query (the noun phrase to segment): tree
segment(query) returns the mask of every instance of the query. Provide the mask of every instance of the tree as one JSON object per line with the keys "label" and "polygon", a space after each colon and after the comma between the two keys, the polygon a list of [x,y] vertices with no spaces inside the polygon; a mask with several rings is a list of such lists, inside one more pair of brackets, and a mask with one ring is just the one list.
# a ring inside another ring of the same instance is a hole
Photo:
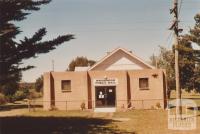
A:
{"label": "tree", "polygon": [[[195,22],[195,26],[191,29],[190,29],[189,33],[183,36],[183,40],[184,39],[191,43],[195,43],[196,44],[200,47],[200,14],[198,14],[194,17],[196,24]],[[200,50],[188,49],[186,50],[188,51],[192,51],[192,52],[194,55],[193,60],[195,60],[199,66],[200,62]]]}
{"label": "tree", "polygon": [[40,76],[40,77],[36,79],[35,85],[35,89],[37,92],[41,92],[43,88],[43,76]]}
{"label": "tree", "polygon": [[[180,46],[179,49],[181,51],[183,51],[187,53],[190,53],[189,58],[191,62],[192,59],[192,61],[194,64],[195,65],[191,68],[195,68],[193,70],[194,74],[191,80],[192,85],[194,89],[196,89],[197,92],[200,92],[200,72],[199,74],[200,70],[200,49],[197,49],[199,50],[197,50],[192,48],[192,44],[195,44],[199,46],[199,48],[200,48],[200,14],[198,14],[194,17],[195,21],[195,26],[191,29],[190,29],[189,33],[184,35],[181,40],[186,40],[184,41],[189,43],[191,47],[186,47]],[[186,60],[187,62],[189,61],[187,60]],[[188,69],[190,69],[189,67]]]}
{"label": "tree", "polygon": [[[195,75],[194,69],[195,71],[195,62],[192,60],[191,60],[193,56],[193,53],[184,51],[185,50],[181,49],[179,51],[179,59],[180,77],[180,81],[181,89],[185,89],[189,91],[192,90],[193,90],[193,82],[190,82],[193,80],[193,76]],[[155,64],[155,58],[157,61],[157,67],[159,68],[166,69],[167,77],[167,82],[169,90],[171,90],[175,89],[175,72],[174,67],[175,63],[174,58],[174,48],[171,50],[167,50],[166,48],[162,47],[160,47],[160,52],[158,56],[156,58],[154,55],[150,57],[152,64]],[[191,50],[191,44],[184,40],[181,40],[179,44],[183,47],[188,49],[189,47]]]}
{"label": "tree", "polygon": [[[191,43],[189,42],[183,38],[179,40],[179,48],[178,46],[179,52],[179,60],[180,76],[180,86],[183,90],[183,88],[188,91],[189,91],[193,90],[194,86],[193,88],[193,78],[195,74],[195,65],[193,49]],[[187,51],[190,50],[192,51]]]}
{"label": "tree", "polygon": [[68,67],[67,71],[74,71],[76,66],[80,66],[78,67],[82,66],[81,67],[87,66],[85,67],[90,66],[91,66],[95,64],[97,62],[93,60],[89,60],[85,57],[76,57],[76,59],[73,59],[68,66]]}
{"label": "tree", "polygon": [[17,88],[15,87],[8,87],[11,83],[15,85],[16,85],[16,83],[20,81],[21,77],[21,72],[33,68],[33,66],[29,65],[24,67],[20,67],[18,66],[24,63],[21,61],[31,58],[35,58],[39,55],[37,54],[47,53],[55,48],[59,45],[74,38],[73,35],[63,35],[49,41],[42,41],[42,39],[46,34],[47,32],[45,28],[40,29],[31,37],[30,38],[26,37],[22,40],[18,41],[15,40],[16,35],[20,34],[22,32],[19,27],[18,27],[13,23],[16,21],[21,21],[27,18],[25,17],[30,14],[30,11],[37,11],[39,10],[41,5],[43,5],[47,4],[51,2],[51,0],[36,0],[38,1],[32,0],[0,0],[0,92],[6,91],[3,93],[7,94],[11,94],[15,93],[10,89],[13,88]]}
{"label": "tree", "polygon": [[150,56],[150,63],[151,65],[156,67],[157,65],[157,57],[153,54],[154,55]]}
{"label": "tree", "polygon": [[151,64],[155,66],[156,61],[157,59],[157,67],[159,68],[166,69],[167,79],[168,88],[172,90],[173,89],[175,89],[175,74],[174,69],[172,64],[174,63],[174,55],[172,51],[173,50],[168,50],[165,48],[160,46],[160,51],[158,55],[158,56],[153,55],[150,57],[151,63]]}
{"label": "tree", "polygon": [[[195,50],[192,46],[193,43],[198,45],[200,48],[200,14],[198,14],[194,17],[196,24],[195,22],[195,26],[191,29],[190,29],[189,33],[184,35],[179,38],[179,44],[177,49],[179,50],[179,58],[180,78],[180,85],[182,89],[186,89],[188,91],[194,90],[195,88],[195,91],[200,92],[200,50]],[[162,51],[165,49],[161,48],[161,50],[160,54],[158,57],[158,65],[160,68],[164,68],[167,70],[168,80],[168,84],[171,89],[175,86],[174,71],[174,46],[171,52],[169,49],[167,53],[167,51]],[[152,55],[151,60],[153,64],[154,63],[155,65],[155,60],[152,59],[153,57]],[[172,76],[170,79],[169,76]]]}

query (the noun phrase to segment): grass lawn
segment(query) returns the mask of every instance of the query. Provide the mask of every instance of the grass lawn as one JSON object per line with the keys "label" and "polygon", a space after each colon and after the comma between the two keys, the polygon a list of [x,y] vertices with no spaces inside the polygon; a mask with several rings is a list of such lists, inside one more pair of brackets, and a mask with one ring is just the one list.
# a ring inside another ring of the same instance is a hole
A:
{"label": "grass lawn", "polygon": [[[111,116],[107,116],[107,114],[101,113],[96,118],[93,112],[85,111],[51,111],[45,112],[46,111],[29,112],[22,114],[24,115],[18,116],[4,117],[0,118],[1,120],[1,134],[69,134],[85,134],[90,133],[88,134],[100,133],[104,134],[117,133],[132,134],[130,133],[145,134],[200,134],[200,129],[198,125],[196,130],[188,131],[178,131],[168,130],[167,121],[167,110],[132,110],[134,111],[122,112],[116,112]],[[200,123],[200,115],[197,118],[199,125]]]}
{"label": "grass lawn", "polygon": [[[8,110],[13,114],[4,117],[0,117],[0,134],[97,134],[112,134],[110,133],[123,134],[200,134],[200,110],[197,111],[197,129],[193,130],[183,131],[168,130],[168,115],[167,110],[135,110],[124,112],[117,112],[112,114],[104,113],[94,113],[91,111],[46,111],[38,110],[38,108],[36,112],[28,112],[28,108],[27,110],[22,109],[21,114],[19,109],[15,108],[19,113],[15,115],[16,111]],[[183,93],[184,98],[192,98],[197,104],[199,108],[200,105],[200,95],[194,94]],[[5,111],[1,112],[0,113],[1,116],[3,112],[7,112]],[[172,92],[172,97],[174,94]]]}

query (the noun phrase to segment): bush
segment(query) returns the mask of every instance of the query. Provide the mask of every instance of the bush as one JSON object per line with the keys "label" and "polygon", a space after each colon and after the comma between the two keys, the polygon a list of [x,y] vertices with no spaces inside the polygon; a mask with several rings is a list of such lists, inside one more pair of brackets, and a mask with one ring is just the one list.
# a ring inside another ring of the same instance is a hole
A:
{"label": "bush", "polygon": [[161,108],[161,104],[158,102],[157,101],[156,106],[159,110]]}
{"label": "bush", "polygon": [[87,109],[86,108],[84,101],[82,104],[81,102],[81,110]]}
{"label": "bush", "polygon": [[0,105],[2,105],[6,103],[7,101],[6,102],[6,98],[1,92],[0,94]]}
{"label": "bush", "polygon": [[22,100],[26,98],[28,94],[25,92],[21,90],[19,90],[13,95],[12,99],[15,101]]}
{"label": "bush", "polygon": [[38,92],[35,90],[30,90],[29,92],[28,99],[33,99],[42,97],[42,93]]}
{"label": "bush", "polygon": [[43,76],[40,76],[37,80],[36,78],[35,86],[35,90],[38,92],[42,92],[43,88]]}
{"label": "bush", "polygon": [[14,95],[16,91],[18,88],[18,84],[15,82],[11,82],[13,81],[9,82],[8,84],[0,84],[1,93],[5,95],[5,96],[10,95]]}

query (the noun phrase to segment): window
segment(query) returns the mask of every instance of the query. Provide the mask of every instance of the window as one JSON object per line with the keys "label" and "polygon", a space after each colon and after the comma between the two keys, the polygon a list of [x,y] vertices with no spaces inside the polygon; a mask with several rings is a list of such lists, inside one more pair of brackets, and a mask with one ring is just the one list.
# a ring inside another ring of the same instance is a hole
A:
{"label": "window", "polygon": [[149,79],[147,78],[139,78],[139,88],[142,90],[148,90],[149,88]]}
{"label": "window", "polygon": [[62,80],[61,82],[62,90],[63,92],[67,91],[71,91],[71,80]]}

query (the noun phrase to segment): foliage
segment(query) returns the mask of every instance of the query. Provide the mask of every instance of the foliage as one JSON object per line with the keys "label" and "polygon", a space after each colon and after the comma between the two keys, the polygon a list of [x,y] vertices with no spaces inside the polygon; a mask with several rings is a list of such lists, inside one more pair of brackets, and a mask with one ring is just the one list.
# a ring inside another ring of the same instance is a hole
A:
{"label": "foliage", "polygon": [[[200,48],[200,14],[198,14],[194,17],[196,24],[195,22],[195,26],[191,29],[190,29],[189,33],[183,36],[184,39],[191,43],[191,42],[199,46]],[[196,50],[192,49],[187,49],[184,51],[189,51],[193,53],[194,57],[192,57],[194,61],[195,60],[199,66],[200,62],[200,49]]]}
{"label": "foliage", "polygon": [[150,57],[150,58],[152,65],[155,65],[156,62],[154,61],[157,60],[157,67],[159,68],[166,69],[167,79],[168,88],[172,90],[173,89],[175,89],[175,80],[174,69],[172,65],[174,62],[174,55],[172,51],[160,46],[160,51],[157,57],[154,55]]}
{"label": "foliage", "polygon": [[[195,65],[194,61],[189,58],[192,58],[193,56],[194,55],[190,52],[186,52],[180,49],[179,52],[179,60],[180,78],[180,84],[182,89],[188,89],[188,91],[193,90],[193,82],[191,82],[193,78],[194,75]],[[162,47],[160,47],[160,52],[158,56],[156,57],[153,55],[154,56],[150,57],[152,63],[154,66],[155,62],[154,59],[156,58],[157,62],[157,67],[159,68],[166,69],[167,77],[167,82],[169,90],[171,90],[175,89],[175,73],[174,64],[175,66],[174,57],[174,47],[173,50],[167,50],[166,48]],[[191,48],[191,45],[187,42],[184,41],[186,40],[181,40],[180,42],[180,46],[187,48]]]}
{"label": "foliage", "polygon": [[80,106],[81,108],[81,110],[85,110],[86,108],[86,106],[84,102],[80,104],[82,105]]}
{"label": "foliage", "polygon": [[[179,59],[180,79],[180,84],[181,88],[185,90],[191,92],[189,91],[195,90],[196,92],[200,92],[200,50],[199,48],[198,50],[193,48],[193,44],[195,44],[199,46],[200,49],[200,15],[200,14],[197,14],[194,18],[196,22],[195,26],[191,29],[190,29],[189,33],[184,35],[180,38],[179,39],[179,44],[177,48],[173,47],[172,51],[162,47],[160,49],[160,53],[157,58],[157,63],[159,68],[163,68],[166,69],[168,77],[167,76],[168,81],[168,85],[170,89],[174,89],[175,87],[174,67],[174,50],[178,48],[179,54]],[[154,55],[150,57],[152,64],[155,65],[155,57]]]}
{"label": "foliage", "polygon": [[[1,41],[0,50],[0,89],[2,90],[6,90],[6,94],[14,94],[14,92],[13,92],[15,87],[10,87],[9,84],[14,85],[21,80],[21,72],[33,68],[33,66],[29,65],[24,67],[20,67],[20,65],[24,63],[21,61],[31,58],[35,58],[39,55],[37,54],[47,53],[55,48],[62,43],[70,40],[73,39],[73,35],[63,35],[49,41],[42,41],[43,37],[45,36],[47,32],[45,28],[42,28],[37,31],[32,37],[25,37],[23,40],[17,41],[14,38],[22,32],[19,27],[17,27],[14,23],[14,22],[19,21],[26,19],[26,16],[30,14],[30,11],[37,11],[39,10],[41,5],[47,4],[52,0],[36,0],[38,1],[32,0],[0,0],[0,43]],[[13,90],[11,93],[10,89],[12,89]]]}
{"label": "foliage", "polygon": [[35,90],[38,92],[42,92],[43,86],[43,76],[40,76],[40,77],[36,79],[35,86]]}
{"label": "foliage", "polygon": [[4,94],[0,93],[0,105],[2,105],[6,103],[7,102],[6,98]]}
{"label": "foliage", "polygon": [[68,69],[66,70],[70,71],[74,71],[76,66],[82,67],[86,66],[85,67],[94,65],[96,62],[97,61],[91,60],[86,59],[88,58],[81,56],[83,57],[77,57],[73,60],[72,60],[68,66]]}
{"label": "foliage", "polygon": [[19,90],[34,89],[35,87],[35,83],[31,82],[20,82],[19,84],[18,82],[19,88]]}
{"label": "foliage", "polygon": [[[189,91],[190,91],[195,88],[196,92],[200,92],[200,72],[199,74],[200,68],[200,49],[193,49],[192,45],[194,44],[200,47],[200,14],[198,14],[194,17],[196,24],[195,22],[195,26],[191,29],[190,29],[189,33],[184,35],[180,40],[180,45],[178,48],[180,52],[181,57],[184,52],[185,57],[184,57],[183,61],[186,66],[185,67],[184,72],[182,71],[186,77],[182,77],[181,80],[184,83],[186,83],[186,90]],[[188,76],[191,78],[189,79],[186,80],[188,81],[185,81]],[[184,44],[186,45],[183,45]]]}
{"label": "foliage", "polygon": [[161,104],[158,102],[157,101],[156,106],[159,110],[161,108]]}
{"label": "foliage", "polygon": [[18,88],[18,83],[17,83],[13,80],[11,81],[9,81],[9,83],[0,84],[0,92],[7,96],[12,95],[15,93]]}
{"label": "foliage", "polygon": [[42,97],[42,93],[37,92],[35,89],[24,89],[22,90],[17,90],[14,95],[7,96],[7,97],[9,101],[9,102],[20,101],[18,100],[29,99],[33,99]]}
{"label": "foliage", "polygon": [[17,101],[22,100],[27,98],[28,94],[27,92],[22,90],[17,90],[19,91],[16,91],[14,95],[12,97],[13,100],[11,101]]}
{"label": "foliage", "polygon": [[33,89],[31,90],[30,90],[28,95],[27,98],[29,99],[33,99],[42,97],[42,93],[41,92],[37,92],[37,91]]}
{"label": "foliage", "polygon": [[192,51],[185,51],[188,49],[193,50],[193,49],[190,42],[189,42],[183,38],[179,42],[179,48],[178,46],[179,52],[179,60],[180,76],[180,86],[183,90],[183,88],[189,91],[194,89],[193,85],[193,79],[192,81],[195,71],[195,61],[192,59],[194,59],[194,55]]}

